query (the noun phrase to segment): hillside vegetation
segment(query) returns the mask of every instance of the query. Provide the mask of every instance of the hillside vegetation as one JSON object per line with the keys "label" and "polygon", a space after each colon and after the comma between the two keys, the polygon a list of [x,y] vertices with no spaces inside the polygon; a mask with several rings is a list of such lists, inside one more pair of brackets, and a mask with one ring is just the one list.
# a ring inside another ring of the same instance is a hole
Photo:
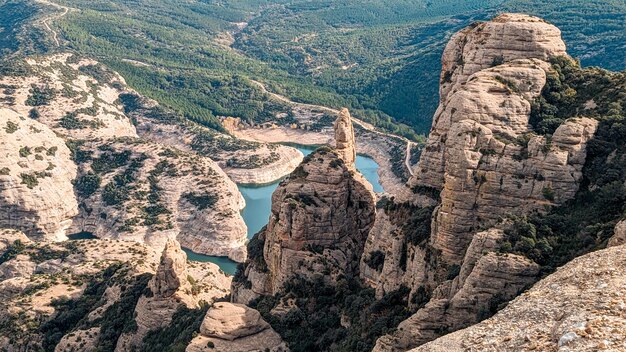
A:
{"label": "hillside vegetation", "polygon": [[[63,0],[59,4],[76,9],[51,25],[57,28],[64,45],[82,54],[91,55],[121,73],[132,87],[174,109],[189,118],[217,129],[221,128],[216,116],[231,115],[252,122],[268,121],[277,112],[286,110],[281,104],[272,103],[249,79],[261,81],[271,90],[297,101],[336,107],[348,106],[355,115],[385,130],[411,137],[427,133],[437,103],[441,52],[450,35],[471,22],[486,19],[501,11],[525,12],[543,17],[561,28],[570,53],[581,60],[583,66],[596,65],[613,70],[622,70],[626,64],[622,54],[626,41],[626,3],[618,0],[595,0],[587,1],[567,0],[556,3],[539,0],[439,0],[367,1],[241,0],[222,1],[218,3],[201,1],[171,2],[162,0],[112,1]],[[10,32],[0,44],[6,52],[16,51],[16,35],[24,43],[45,52],[41,30],[24,31],[19,24],[34,19],[35,8],[21,0],[0,1]]]}

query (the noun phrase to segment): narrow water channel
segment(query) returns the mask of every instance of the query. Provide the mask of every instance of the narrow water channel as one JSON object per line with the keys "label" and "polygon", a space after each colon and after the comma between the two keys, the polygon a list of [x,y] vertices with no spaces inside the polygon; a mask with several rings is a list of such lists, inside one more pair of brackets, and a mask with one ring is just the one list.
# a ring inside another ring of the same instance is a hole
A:
{"label": "narrow water channel", "polygon": [[[280,180],[270,184],[261,186],[241,185],[237,186],[245,199],[246,205],[242,212],[242,216],[248,228],[248,238],[252,238],[267,222],[269,218],[271,210],[271,197],[280,182]],[[378,171],[379,165],[372,159],[365,156],[357,155],[355,166],[372,185],[375,192],[382,192],[383,189],[379,181]],[[221,257],[211,256],[195,253],[187,249],[183,249],[187,255],[190,261],[207,262],[211,262],[217,264],[223,272],[229,275],[234,275],[237,267],[237,263],[225,257]],[[68,236],[70,240],[93,239],[98,238],[87,232],[82,232]],[[294,146],[306,156],[313,152],[317,148],[309,146]]]}

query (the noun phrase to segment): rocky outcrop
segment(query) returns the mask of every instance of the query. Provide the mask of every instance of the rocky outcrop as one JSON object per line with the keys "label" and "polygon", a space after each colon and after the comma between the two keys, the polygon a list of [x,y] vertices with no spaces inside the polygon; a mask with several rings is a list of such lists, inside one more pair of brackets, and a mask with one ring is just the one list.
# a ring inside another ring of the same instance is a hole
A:
{"label": "rocky outcrop", "polygon": [[70,157],[70,152],[62,139],[46,126],[11,110],[2,108],[0,112],[0,228],[14,228],[22,231],[35,240],[51,240],[56,241],[66,239],[66,231],[70,225],[72,217],[78,213],[78,205],[74,194],[72,182],[77,175],[77,168]]}
{"label": "rocky outcrop", "polygon": [[143,339],[149,331],[168,326],[172,322],[172,317],[181,304],[189,308],[197,308],[199,298],[195,297],[186,267],[187,256],[181,249],[180,244],[174,240],[168,240],[162,253],[158,267],[148,286],[151,293],[140,297],[135,308],[134,318],[138,328],[134,332],[123,334],[118,340],[116,350],[121,351],[135,350],[140,348]]}
{"label": "rocky outcrop", "polygon": [[436,210],[431,242],[432,246],[441,252],[442,261],[459,265],[475,230],[492,224],[507,213],[524,213],[570,199],[575,195],[586,155],[586,143],[594,134],[598,121],[585,118],[572,119],[561,125],[550,139],[534,134],[529,124],[532,101],[539,96],[546,81],[546,74],[551,68],[545,60],[556,55],[565,55],[563,43],[559,36],[559,30],[540,19],[524,15],[504,14],[489,22],[467,28],[454,36],[443,55],[444,69],[442,76],[441,103],[434,118],[432,130],[411,183],[415,190],[432,189],[441,192],[441,204]]}
{"label": "rocky outcrop", "polygon": [[622,245],[592,253],[575,259],[538,283],[510,303],[493,317],[481,323],[445,336],[413,350],[419,352],[470,351],[474,350],[489,351],[620,351],[626,349],[626,264],[626,248]]}
{"label": "rocky outcrop", "polygon": [[240,304],[221,302],[215,304],[207,313],[200,328],[200,334],[194,338],[186,350],[187,352],[216,351],[242,352],[263,351],[279,352],[288,351],[286,345],[281,338],[260,315],[258,311]]}
{"label": "rocky outcrop", "polygon": [[356,154],[355,135],[349,110],[345,108],[340,111],[334,125],[335,137],[335,150],[345,162],[348,167],[354,168],[354,164],[356,159]]}
{"label": "rocky outcrop", "polygon": [[[112,349],[123,341],[134,341],[128,331],[118,339],[121,332],[116,324],[137,324],[137,333],[167,325],[171,320],[170,309],[185,304],[195,307],[200,301],[212,302],[228,294],[231,279],[223,274],[214,263],[184,263],[185,256],[176,242],[170,242],[161,259],[151,248],[139,243],[100,239],[46,243],[30,241],[22,232],[0,229],[0,271],[7,273],[6,268],[20,268],[0,278],[0,319],[3,323],[0,327],[0,349],[12,350],[43,350],[42,344],[46,344],[46,349],[64,351],[71,347],[78,351],[90,351],[103,348]],[[56,326],[55,337],[50,334],[49,326]],[[107,325],[107,330],[102,329],[108,322],[116,326]]]}
{"label": "rocky outcrop", "polygon": [[32,116],[66,138],[77,139],[90,139],[120,137],[137,137],[135,127],[117,100],[119,95],[119,87],[125,85],[124,78],[94,60],[78,58],[68,53],[26,59],[25,68],[27,75],[0,76],[0,85],[11,88],[0,93],[0,97],[11,102],[11,107],[23,116]]}
{"label": "rocky outcrop", "polygon": [[[549,141],[545,136],[533,135],[528,123],[532,100],[538,96],[545,82],[545,71],[550,68],[546,63],[530,60],[518,60],[475,73],[461,89],[451,93],[439,118],[446,120],[447,127],[440,131],[442,138],[432,134],[420,162],[420,171],[413,184],[423,187],[440,187],[432,182],[433,169],[426,163],[438,153],[444,169],[440,176],[441,184],[441,204],[436,212],[435,225],[431,241],[434,247],[442,251],[442,257],[446,262],[458,264],[471,239],[472,232],[479,227],[490,225],[502,215],[543,209],[545,205],[560,203],[573,197],[577,190],[586,154],[585,143],[592,137],[597,125],[597,120],[582,118],[570,120],[560,126]],[[434,125],[433,131],[438,130],[440,123]]]}
{"label": "rocky outcrop", "polygon": [[[68,54],[59,54],[18,61],[22,74],[7,74],[0,77],[0,101],[20,113],[25,126],[13,135],[29,134],[28,140],[38,143],[28,156],[2,159],[13,164],[6,170],[0,167],[0,183],[13,179],[7,186],[11,193],[0,197],[0,201],[15,203],[21,199],[19,208],[1,208],[0,225],[22,229],[30,236],[32,231],[42,239],[64,239],[66,233],[90,232],[99,237],[139,241],[150,245],[160,252],[168,238],[177,238],[184,246],[198,253],[228,257],[237,261],[245,261],[246,226],[240,214],[245,202],[237,188],[218,164],[208,157],[214,155],[213,150],[230,150],[229,158],[260,148],[256,145],[238,144],[235,139],[197,125],[128,90],[122,77],[95,61]],[[293,148],[265,146],[257,155],[245,160],[246,173],[252,173],[266,159],[278,164],[289,156],[293,168],[302,156]],[[142,133],[143,139],[138,138],[135,124],[143,128],[142,121],[166,121],[198,131],[189,137],[197,139],[195,143],[165,129],[158,134]],[[211,145],[209,149],[196,150],[184,144]],[[133,112],[145,99],[152,108]],[[72,148],[72,157],[79,167],[77,173],[66,144]],[[29,154],[18,146],[12,153]],[[44,137],[49,148],[40,143],[40,136]],[[166,145],[183,146],[182,150]],[[19,160],[23,166],[15,165],[15,160]],[[73,191],[70,182],[76,179]]]}
{"label": "rocky outcrop", "polygon": [[448,98],[449,94],[466,82],[472,74],[497,65],[519,59],[538,59],[546,62],[552,57],[567,55],[565,45],[561,37],[561,31],[555,26],[540,18],[523,14],[511,13],[504,13],[487,22],[474,24],[453,35],[446,46],[442,58],[442,66],[440,92],[442,101]]}
{"label": "rocky outcrop", "polygon": [[243,282],[234,283],[233,296],[235,302],[246,302],[256,295],[271,295],[281,290],[284,284],[292,278],[297,277],[310,279],[324,272],[329,273],[325,277],[331,280],[339,274],[358,274],[358,262],[369,231],[374,221],[374,196],[368,184],[361,181],[336,152],[328,148],[320,148],[305,158],[304,162],[285,180],[279,186],[272,196],[272,210],[267,227],[252,240],[250,246],[258,246],[248,259],[245,275],[251,286]]}
{"label": "rocky outcrop", "polygon": [[[501,240],[501,234],[496,230],[477,232],[500,223],[503,217],[539,212],[573,198],[578,190],[586,155],[586,143],[593,137],[597,126],[597,120],[582,117],[570,119],[561,124],[551,136],[536,135],[529,123],[533,102],[540,95],[552,66],[547,62],[552,57],[566,55],[559,29],[540,19],[526,15],[503,14],[488,22],[471,26],[454,35],[444,52],[440,94],[441,103],[434,117],[432,130],[410,184],[416,195],[413,205],[419,208],[438,203],[432,214],[430,233],[409,244],[397,231],[386,237],[376,233],[386,260],[380,272],[369,272],[368,282],[381,294],[402,284],[410,286],[413,297],[419,290],[430,293],[431,300],[413,316],[401,324],[396,333],[378,339],[376,351],[403,350],[429,341],[444,333],[465,327],[492,314],[500,303],[515,297],[522,288],[536,280],[538,266],[526,258],[515,255],[498,255],[495,245]],[[403,273],[387,265],[404,260]],[[391,224],[399,228],[402,223],[390,217]]]}
{"label": "rocky outcrop", "polygon": [[[226,162],[222,163],[222,167],[225,173],[237,184],[248,184],[260,185],[275,182],[291,172],[302,162],[304,155],[298,150],[289,146],[268,145],[259,148],[251,155],[247,153],[242,153],[238,155],[230,157]],[[263,164],[256,164],[255,160],[261,160]],[[245,168],[240,166],[248,164]]]}
{"label": "rocky outcrop", "polygon": [[378,340],[374,351],[403,351],[430,341],[449,331],[454,331],[470,325],[494,313],[499,305],[517,296],[521,290],[535,281],[539,271],[539,266],[525,257],[509,254],[500,254],[495,252],[503,236],[502,231],[494,229],[476,234],[467,251],[458,275],[452,280],[447,281],[437,287],[428,303],[408,319],[402,322],[394,333],[383,337]]}

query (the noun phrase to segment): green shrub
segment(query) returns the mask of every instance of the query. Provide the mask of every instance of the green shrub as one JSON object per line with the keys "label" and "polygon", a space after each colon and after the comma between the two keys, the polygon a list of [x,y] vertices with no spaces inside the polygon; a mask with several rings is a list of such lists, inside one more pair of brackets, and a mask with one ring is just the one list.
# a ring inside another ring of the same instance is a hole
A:
{"label": "green shrub", "polygon": [[11,134],[15,132],[19,129],[19,125],[11,121],[7,121],[6,124],[5,129],[6,133]]}
{"label": "green shrub", "polygon": [[26,146],[20,148],[19,153],[20,157],[27,157],[32,154],[30,147]]}
{"label": "green shrub", "polygon": [[33,84],[30,90],[30,94],[26,101],[26,105],[31,106],[41,106],[48,105],[50,101],[56,97],[56,92],[53,88],[46,86],[38,86]]}
{"label": "green shrub", "polygon": [[380,250],[376,250],[376,251],[371,252],[365,261],[366,264],[371,268],[376,270],[377,271],[381,271],[383,267],[385,258],[385,254],[381,251]]}
{"label": "green shrub", "polygon": [[82,197],[89,197],[97,191],[100,186],[101,180],[100,176],[91,172],[89,172],[82,176],[76,181],[75,186],[77,193]]}
{"label": "green shrub", "polygon": [[29,117],[33,119],[39,119],[40,115],[40,112],[35,108],[34,108],[29,111]]}
{"label": "green shrub", "polygon": [[213,207],[216,203],[218,199],[219,199],[217,195],[209,194],[196,195],[192,193],[185,193],[182,197],[193,205],[199,210],[204,210]]}

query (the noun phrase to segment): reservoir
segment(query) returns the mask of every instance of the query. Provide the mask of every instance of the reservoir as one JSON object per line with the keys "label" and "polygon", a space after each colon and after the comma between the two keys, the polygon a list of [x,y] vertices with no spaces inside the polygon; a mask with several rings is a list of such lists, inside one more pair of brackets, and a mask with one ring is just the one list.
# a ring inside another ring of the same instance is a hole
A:
{"label": "reservoir", "polygon": [[[252,238],[262,227],[266,225],[269,219],[271,208],[271,196],[278,186],[280,180],[270,184],[257,186],[251,185],[238,185],[238,188],[245,199],[246,205],[242,212],[242,216],[248,228],[248,238]],[[366,156],[357,155],[355,166],[372,185],[375,192],[384,192],[379,180],[378,171],[379,166],[373,159]],[[216,263],[226,274],[234,275],[236,269],[237,263],[230,260],[224,257],[215,257],[198,254],[185,250],[190,260]],[[293,145],[306,156],[314,151],[316,147],[311,146]]]}

